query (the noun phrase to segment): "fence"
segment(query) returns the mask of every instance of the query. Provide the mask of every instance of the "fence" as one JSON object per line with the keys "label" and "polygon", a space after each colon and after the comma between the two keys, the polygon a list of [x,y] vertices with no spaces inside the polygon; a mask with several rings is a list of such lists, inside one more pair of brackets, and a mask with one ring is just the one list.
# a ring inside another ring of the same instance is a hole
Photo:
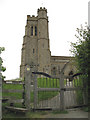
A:
{"label": "fence", "polygon": [[2,88],[2,92],[3,94],[2,95],[3,99],[3,103],[7,103],[7,105],[13,106],[17,104],[20,104],[18,106],[22,107],[23,105],[24,107],[24,99],[25,101],[24,96],[24,91],[25,93],[24,88],[24,84],[25,86],[24,82],[12,81],[6,81],[8,82],[3,82]]}
{"label": "fence", "polygon": [[[64,72],[66,65],[65,65],[61,71],[60,75],[56,77],[53,77],[45,73],[39,72],[35,72],[27,66],[25,70],[25,78],[23,82],[21,82],[3,83],[4,87],[3,92],[3,98],[5,97],[4,101],[8,103],[9,105],[13,106],[18,103],[19,103],[19,108],[20,106],[25,108],[26,106],[27,110],[35,109],[33,110],[43,109],[47,110],[48,109],[59,110],[63,110],[67,108],[80,106],[81,105],[86,105],[86,89],[84,85],[85,85],[83,80],[82,82],[81,79],[75,78],[74,80],[75,75],[71,76],[64,76]],[[8,84],[9,88],[6,86],[4,86]],[[17,92],[19,95],[18,97],[16,94]],[[82,102],[80,103],[81,100],[79,99],[82,99]],[[9,93],[11,95],[8,97]],[[12,88],[13,86],[13,89],[10,89]],[[19,88],[18,86],[19,84]],[[21,106],[20,104],[21,102]],[[11,85],[11,88],[10,87]]]}

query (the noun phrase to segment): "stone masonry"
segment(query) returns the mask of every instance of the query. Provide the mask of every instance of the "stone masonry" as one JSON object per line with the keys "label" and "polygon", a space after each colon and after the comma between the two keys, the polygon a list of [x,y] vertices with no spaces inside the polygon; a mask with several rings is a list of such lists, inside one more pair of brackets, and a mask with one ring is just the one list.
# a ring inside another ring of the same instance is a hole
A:
{"label": "stone masonry", "polygon": [[[34,16],[27,15],[27,23],[25,27],[25,36],[23,38],[22,53],[21,58],[20,73],[20,77],[24,77],[25,73],[25,66],[28,65],[31,67],[32,67],[33,71],[38,71],[47,73],[51,75],[59,75],[60,71],[67,61],[72,60],[72,57],[68,56],[51,56],[51,54],[49,42],[49,38],[48,23],[47,9],[45,8],[40,7],[37,12],[37,16],[32,15]],[[67,67],[64,74],[68,75],[71,71],[75,72],[75,69],[72,63],[70,62]]]}

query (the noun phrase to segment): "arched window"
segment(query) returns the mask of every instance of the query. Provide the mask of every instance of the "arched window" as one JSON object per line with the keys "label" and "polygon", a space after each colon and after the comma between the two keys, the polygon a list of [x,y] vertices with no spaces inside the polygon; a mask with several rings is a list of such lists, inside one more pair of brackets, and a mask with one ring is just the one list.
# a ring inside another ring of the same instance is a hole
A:
{"label": "arched window", "polygon": [[33,36],[33,25],[31,28],[31,36]]}
{"label": "arched window", "polygon": [[35,36],[37,36],[37,27],[35,25]]}

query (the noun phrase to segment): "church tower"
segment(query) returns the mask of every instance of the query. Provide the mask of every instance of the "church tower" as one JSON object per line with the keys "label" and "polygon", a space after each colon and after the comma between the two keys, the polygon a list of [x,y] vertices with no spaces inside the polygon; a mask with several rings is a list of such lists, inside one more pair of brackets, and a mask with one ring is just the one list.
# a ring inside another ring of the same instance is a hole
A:
{"label": "church tower", "polygon": [[35,18],[34,14],[33,16],[27,15],[27,23],[25,27],[25,37],[24,35],[23,40],[22,53],[21,60],[20,73],[20,77],[24,77],[25,71],[25,66],[28,65],[31,67],[33,67],[33,70],[36,71],[45,72],[51,74],[51,66],[50,62],[51,54],[49,46],[49,37],[48,24],[47,9],[40,7],[40,9],[38,9],[37,14],[38,14]]}

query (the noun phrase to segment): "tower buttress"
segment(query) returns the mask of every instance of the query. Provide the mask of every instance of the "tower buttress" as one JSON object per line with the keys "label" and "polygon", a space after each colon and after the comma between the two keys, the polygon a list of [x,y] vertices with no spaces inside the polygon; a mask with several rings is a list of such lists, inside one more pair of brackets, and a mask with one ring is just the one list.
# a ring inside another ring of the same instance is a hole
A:
{"label": "tower buttress", "polygon": [[50,67],[50,59],[51,55],[49,47],[49,37],[48,33],[49,35],[48,28],[48,22],[47,9],[45,8],[40,7],[42,8],[38,9],[38,57],[39,71],[43,71],[49,73],[50,73],[51,69],[50,71],[51,68]]}

